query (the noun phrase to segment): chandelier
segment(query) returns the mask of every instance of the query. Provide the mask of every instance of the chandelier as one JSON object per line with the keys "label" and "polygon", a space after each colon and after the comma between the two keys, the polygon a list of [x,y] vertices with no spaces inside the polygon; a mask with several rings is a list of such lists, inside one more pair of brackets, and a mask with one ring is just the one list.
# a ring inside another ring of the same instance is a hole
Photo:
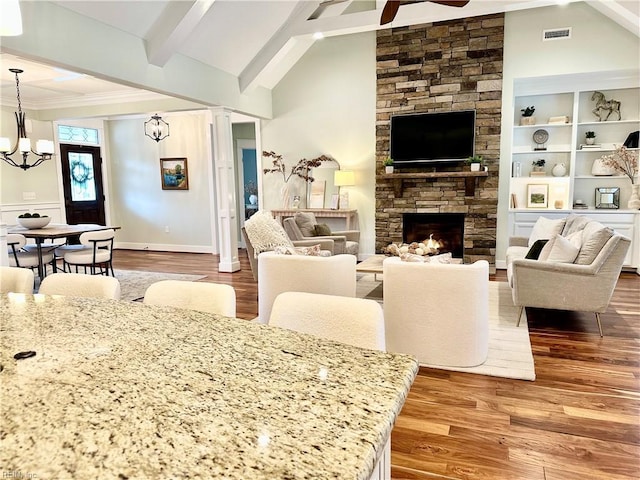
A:
{"label": "chandelier", "polygon": [[[16,85],[18,106],[18,112],[14,112],[17,125],[17,138],[15,144],[12,149],[10,139],[6,137],[0,137],[0,155],[3,160],[12,166],[21,168],[26,171],[28,169],[39,165],[45,161],[51,159],[54,151],[54,146],[53,141],[47,140],[38,140],[36,143],[36,151],[31,148],[31,141],[27,136],[25,122],[25,113],[22,111],[18,75],[24,71],[20,69],[12,68],[8,70],[15,74]],[[18,163],[11,158],[17,151],[22,157],[22,163]],[[33,163],[29,164],[27,159],[31,153],[37,157]]]}
{"label": "chandelier", "polygon": [[149,137],[158,142],[169,136],[169,124],[166,122],[156,113],[155,115],[151,116],[150,120],[144,123],[144,127],[145,135]]}

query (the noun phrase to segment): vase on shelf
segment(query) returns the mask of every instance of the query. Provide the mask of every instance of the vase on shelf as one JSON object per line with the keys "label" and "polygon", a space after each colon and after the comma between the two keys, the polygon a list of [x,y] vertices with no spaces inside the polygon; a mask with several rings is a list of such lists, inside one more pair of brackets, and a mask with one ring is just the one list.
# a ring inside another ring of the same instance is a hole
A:
{"label": "vase on shelf", "polygon": [[553,167],[552,172],[553,176],[556,177],[562,177],[566,175],[567,171],[566,167],[564,163],[558,163]]}
{"label": "vase on shelf", "polygon": [[640,184],[632,184],[632,192],[627,205],[629,209],[636,210],[640,209],[640,194],[639,190],[640,188]]}

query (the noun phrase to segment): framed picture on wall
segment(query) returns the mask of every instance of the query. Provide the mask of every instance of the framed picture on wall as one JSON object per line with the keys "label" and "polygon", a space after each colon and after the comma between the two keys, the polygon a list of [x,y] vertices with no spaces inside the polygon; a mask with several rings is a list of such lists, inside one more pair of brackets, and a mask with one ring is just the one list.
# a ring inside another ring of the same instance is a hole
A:
{"label": "framed picture on wall", "polygon": [[527,187],[527,208],[548,208],[548,184],[529,184]]}
{"label": "framed picture on wall", "polygon": [[163,190],[188,190],[188,179],[187,158],[160,158],[161,170],[161,182]]}

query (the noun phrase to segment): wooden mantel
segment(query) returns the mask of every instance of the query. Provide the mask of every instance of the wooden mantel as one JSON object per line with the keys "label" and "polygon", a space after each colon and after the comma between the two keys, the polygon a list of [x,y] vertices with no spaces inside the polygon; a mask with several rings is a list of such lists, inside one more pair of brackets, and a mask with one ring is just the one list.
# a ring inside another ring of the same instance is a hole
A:
{"label": "wooden mantel", "polygon": [[381,180],[392,180],[393,182],[395,195],[399,197],[402,196],[404,186],[402,181],[405,179],[444,178],[450,177],[453,178],[465,178],[465,196],[475,196],[476,178],[483,177],[488,177],[488,171],[453,171],[451,172],[430,172],[378,174],[377,178]]}

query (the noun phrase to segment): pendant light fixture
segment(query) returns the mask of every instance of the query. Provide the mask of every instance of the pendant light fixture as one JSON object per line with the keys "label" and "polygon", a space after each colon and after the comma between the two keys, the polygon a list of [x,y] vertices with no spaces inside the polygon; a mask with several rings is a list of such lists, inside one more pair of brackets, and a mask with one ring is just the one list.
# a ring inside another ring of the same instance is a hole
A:
{"label": "pendant light fixture", "polygon": [[144,127],[145,135],[149,137],[158,142],[169,136],[169,124],[166,122],[156,113],[155,115],[151,116],[150,120],[144,123]]}
{"label": "pendant light fixture", "polygon": [[[19,74],[24,71],[16,68],[12,68],[8,70],[15,74],[16,85],[18,106],[18,112],[15,113],[17,128],[17,139],[12,149],[10,139],[6,137],[0,137],[0,155],[3,160],[12,166],[26,170],[39,165],[45,161],[51,159],[54,151],[54,146],[53,141],[47,140],[38,140],[36,143],[36,150],[32,150],[31,141],[27,136],[25,114],[22,110],[19,83]],[[22,157],[22,161],[20,164],[10,157],[18,152]],[[28,157],[32,154],[37,157],[33,163],[28,163]]]}

